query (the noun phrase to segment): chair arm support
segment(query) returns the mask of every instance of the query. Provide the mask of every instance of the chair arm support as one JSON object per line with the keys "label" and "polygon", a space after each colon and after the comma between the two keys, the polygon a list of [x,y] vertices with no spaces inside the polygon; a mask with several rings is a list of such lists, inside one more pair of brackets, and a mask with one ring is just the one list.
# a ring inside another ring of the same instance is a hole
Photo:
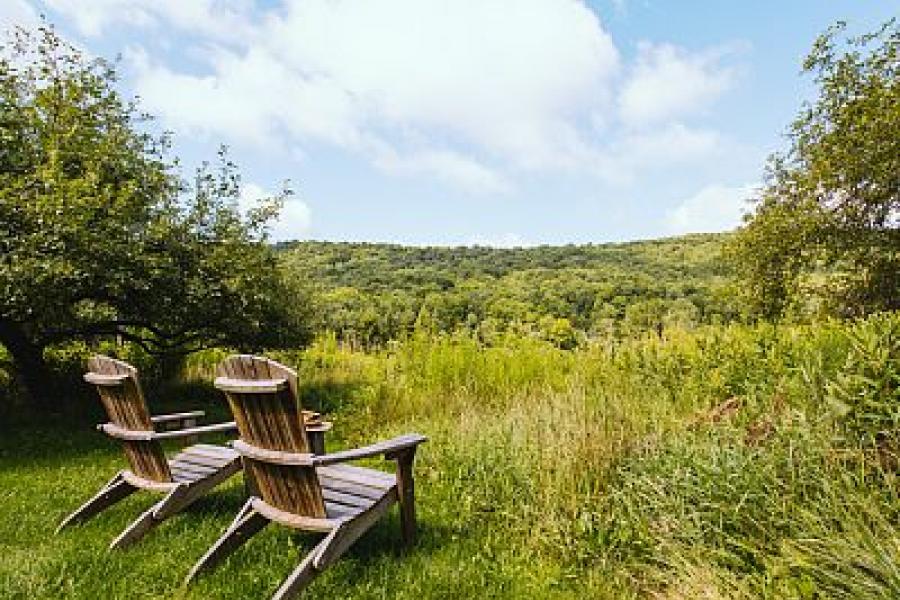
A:
{"label": "chair arm support", "polygon": [[312,461],[315,466],[324,466],[382,455],[388,459],[395,459],[412,451],[420,444],[428,440],[425,436],[413,433],[404,435],[390,440],[380,442],[364,447],[314,457]]}
{"label": "chair arm support", "polygon": [[154,439],[173,439],[211,433],[217,433],[238,430],[235,421],[220,423],[183,429],[156,433],[152,434]]}
{"label": "chair arm support", "polygon": [[182,421],[190,419],[197,419],[205,416],[205,412],[201,410],[192,411],[152,416],[150,421],[155,424],[163,424],[175,421]]}
{"label": "chair arm support", "polygon": [[98,425],[97,428],[112,437],[128,441],[146,441],[172,439],[191,436],[208,433],[212,433],[237,430],[236,422],[218,423],[217,424],[178,430],[157,433],[153,431],[132,430],[126,429],[112,423],[106,423]]}

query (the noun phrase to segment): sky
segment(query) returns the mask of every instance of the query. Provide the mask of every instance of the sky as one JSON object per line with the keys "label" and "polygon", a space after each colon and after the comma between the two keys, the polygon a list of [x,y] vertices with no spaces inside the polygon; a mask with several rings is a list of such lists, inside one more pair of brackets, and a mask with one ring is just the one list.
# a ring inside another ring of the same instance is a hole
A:
{"label": "sky", "polygon": [[598,243],[727,230],[736,226],[763,177],[767,155],[786,146],[785,131],[804,100],[814,97],[815,88],[800,63],[817,35],[837,20],[846,20],[854,33],[869,30],[900,11],[900,0],[683,1],[643,0],[157,0],[0,0],[0,29],[37,24],[42,14],[69,40],[92,54],[121,59],[122,86],[175,137],[174,151],[186,166],[199,165],[225,143],[242,171],[244,203],[277,192],[286,179],[295,191],[272,230],[274,240],[312,239],[434,245],[527,246],[541,244]]}

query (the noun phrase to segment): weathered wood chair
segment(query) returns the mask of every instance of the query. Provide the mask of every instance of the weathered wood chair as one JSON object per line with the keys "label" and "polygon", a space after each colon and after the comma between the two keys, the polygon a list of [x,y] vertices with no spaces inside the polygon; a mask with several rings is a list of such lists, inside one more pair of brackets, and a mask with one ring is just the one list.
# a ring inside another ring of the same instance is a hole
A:
{"label": "weathered wood chair", "polygon": [[[417,446],[427,440],[422,435],[410,434],[362,448],[322,455],[310,454],[297,392],[297,376],[293,370],[266,358],[249,356],[231,356],[219,365],[215,385],[226,394],[241,435],[232,445],[243,457],[245,472],[257,494],[251,496],[224,533],[190,571],[187,581],[225,558],[271,521],[299,530],[326,534],[282,584],[272,599],[285,599],[299,592],[314,576],[332,563],[385,514],[392,504],[399,503],[403,538],[407,544],[412,542],[416,529],[413,478],[413,463]],[[380,455],[397,461],[397,475],[343,463]]]}
{"label": "weathered wood chair", "polygon": [[190,445],[167,460],[160,442],[165,439],[190,438],[207,433],[235,431],[235,422],[157,432],[154,426],[167,427],[173,423],[194,422],[203,415],[203,411],[151,417],[141,390],[137,370],[124,362],[100,355],[90,358],[84,380],[96,386],[110,422],[97,426],[106,434],[121,441],[130,469],[120,471],[92,498],[65,519],[58,527],[57,533],[72,524],[83,522],[123,499],[139,489],[166,494],[111,542],[110,548],[121,548],[138,540],[160,522],[185,508],[201,496],[239,471],[241,466],[240,457],[234,450],[226,447],[202,444]]}

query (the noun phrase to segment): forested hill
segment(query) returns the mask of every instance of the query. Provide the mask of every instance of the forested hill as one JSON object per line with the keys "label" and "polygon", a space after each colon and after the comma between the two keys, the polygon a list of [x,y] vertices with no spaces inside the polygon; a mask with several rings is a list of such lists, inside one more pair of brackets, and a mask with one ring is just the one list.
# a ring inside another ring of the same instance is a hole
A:
{"label": "forested hill", "polygon": [[507,249],[480,247],[410,247],[386,244],[315,242],[298,242],[279,246],[283,265],[292,277],[313,287],[316,329],[334,331],[343,338],[364,344],[378,344],[400,337],[418,327],[444,332],[467,327],[487,339],[506,330],[529,331],[567,346],[589,337],[610,335],[623,336],[671,326],[688,327],[734,318],[725,290],[730,280],[721,256],[724,234],[706,234],[618,244],[547,246]]}

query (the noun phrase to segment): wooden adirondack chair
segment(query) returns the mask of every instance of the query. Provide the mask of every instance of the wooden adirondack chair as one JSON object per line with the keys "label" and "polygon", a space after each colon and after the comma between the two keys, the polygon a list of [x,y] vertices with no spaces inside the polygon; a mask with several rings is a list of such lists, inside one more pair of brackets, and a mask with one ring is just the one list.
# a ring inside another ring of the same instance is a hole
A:
{"label": "wooden adirondack chair", "polygon": [[[413,464],[416,448],[427,438],[416,434],[407,435],[359,449],[321,455],[310,454],[297,392],[297,375],[290,368],[262,357],[232,356],[219,365],[215,386],[224,391],[238,425],[240,436],[232,445],[243,457],[245,472],[257,494],[251,496],[229,527],[190,571],[186,582],[225,558],[271,521],[296,529],[327,534],[278,588],[272,600],[281,600],[295,595],[318,573],[332,563],[385,514],[392,504],[399,503],[403,538],[407,544],[412,542],[416,530],[413,478]],[[380,455],[397,461],[397,475],[343,463],[351,461]]]}
{"label": "wooden adirondack chair", "polygon": [[232,422],[160,432],[155,431],[154,426],[163,426],[203,416],[203,411],[151,417],[141,389],[136,369],[127,363],[104,356],[95,356],[89,360],[85,380],[96,386],[110,422],[98,425],[98,429],[121,441],[130,469],[120,471],[92,498],[65,519],[58,527],[57,533],[70,525],[85,521],[140,489],[166,494],[111,542],[110,548],[121,548],[138,540],[160,522],[185,508],[201,496],[239,471],[241,466],[238,453],[227,447],[202,444],[190,445],[167,460],[160,442],[165,439],[192,438],[200,434],[236,430],[236,424]]}

